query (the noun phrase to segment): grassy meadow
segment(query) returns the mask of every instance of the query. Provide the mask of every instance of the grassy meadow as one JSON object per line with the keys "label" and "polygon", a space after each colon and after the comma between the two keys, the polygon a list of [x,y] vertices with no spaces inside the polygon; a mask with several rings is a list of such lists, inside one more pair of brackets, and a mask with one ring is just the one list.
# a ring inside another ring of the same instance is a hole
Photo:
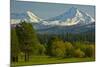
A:
{"label": "grassy meadow", "polygon": [[52,64],[65,63],[70,63],[83,62],[88,62],[95,61],[95,59],[93,58],[88,58],[90,57],[84,58],[54,58],[46,56],[33,56],[29,62],[26,62],[22,59],[19,60],[19,62],[13,62],[11,66],[13,67],[16,66],[22,66],[35,65],[40,65],[43,64],[41,65],[46,64]]}

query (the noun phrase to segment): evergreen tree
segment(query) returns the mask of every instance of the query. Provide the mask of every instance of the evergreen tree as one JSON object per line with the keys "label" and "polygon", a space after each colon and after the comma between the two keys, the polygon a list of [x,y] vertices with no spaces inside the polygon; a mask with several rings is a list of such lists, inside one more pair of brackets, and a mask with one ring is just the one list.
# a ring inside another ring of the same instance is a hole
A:
{"label": "evergreen tree", "polygon": [[13,62],[18,62],[18,56],[20,51],[19,46],[18,38],[16,34],[16,29],[14,28],[15,29],[11,29],[11,58]]}
{"label": "evergreen tree", "polygon": [[37,36],[35,32],[35,31],[30,23],[22,22],[16,27],[17,29],[17,33],[19,37],[20,47],[21,51],[25,54],[25,61],[29,61],[29,59],[30,55],[34,54],[34,55],[38,54],[38,49],[39,51],[38,47],[40,44],[38,41]]}

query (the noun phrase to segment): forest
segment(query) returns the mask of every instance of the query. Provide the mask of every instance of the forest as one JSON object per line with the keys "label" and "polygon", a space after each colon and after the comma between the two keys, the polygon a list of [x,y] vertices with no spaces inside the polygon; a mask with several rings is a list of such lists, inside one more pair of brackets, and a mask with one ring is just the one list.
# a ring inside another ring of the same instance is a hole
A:
{"label": "forest", "polygon": [[[60,63],[60,60],[65,63],[70,62],[78,62],[80,59],[80,63],[82,61],[94,61],[95,59],[95,32],[91,31],[92,32],[85,32],[80,34],[76,34],[68,33],[60,35],[46,33],[44,34],[37,33],[37,32],[33,27],[31,23],[28,23],[24,21],[22,22],[21,22],[14,27],[11,28],[11,62],[12,66],[21,65],[25,65],[27,62],[27,65],[41,64],[56,63]],[[36,57],[38,61],[38,58],[42,60],[41,62],[36,61],[38,62],[36,63],[35,61],[37,60],[35,59]],[[51,59],[55,59],[56,57],[56,61],[54,60],[52,61]],[[71,61],[67,60],[68,58],[69,60],[70,57]],[[85,60],[82,60],[86,58],[89,58]],[[66,60],[64,60],[65,58]],[[76,58],[78,59],[75,59]],[[43,60],[44,59],[46,60]],[[73,59],[75,60],[72,60]]]}

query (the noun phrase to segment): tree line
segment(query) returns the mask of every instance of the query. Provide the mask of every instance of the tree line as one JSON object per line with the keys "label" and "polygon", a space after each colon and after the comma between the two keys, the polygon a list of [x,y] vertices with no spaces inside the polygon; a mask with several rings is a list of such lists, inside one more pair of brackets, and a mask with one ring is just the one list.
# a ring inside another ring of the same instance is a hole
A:
{"label": "tree line", "polygon": [[[42,36],[37,34],[35,29],[33,27],[31,23],[28,23],[24,21],[22,22],[17,25],[16,26],[16,27],[11,29],[11,61],[14,62],[18,62],[19,56],[23,55],[21,56],[24,57],[24,61],[26,62],[30,60],[31,58],[31,56],[35,55],[37,56],[46,55],[50,57],[56,57],[67,58],[76,57],[80,58],[85,57],[95,57],[95,47],[94,43],[89,42],[85,41],[86,42],[79,40],[81,41],[77,40],[79,41],[72,41],[70,38],[69,42],[66,38],[68,37],[61,38],[63,37],[55,36],[46,36],[48,35]],[[69,38],[73,37],[69,34],[66,34],[70,37]]]}

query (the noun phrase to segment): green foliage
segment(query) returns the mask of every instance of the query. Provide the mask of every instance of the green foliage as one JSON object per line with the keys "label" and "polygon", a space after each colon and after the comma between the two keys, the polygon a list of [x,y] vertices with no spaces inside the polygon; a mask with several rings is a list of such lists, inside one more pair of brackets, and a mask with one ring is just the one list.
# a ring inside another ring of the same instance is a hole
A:
{"label": "green foliage", "polygon": [[50,47],[49,45],[51,56],[58,57],[64,57],[65,53],[65,47],[64,42],[57,37],[54,37],[52,40]]}
{"label": "green foliage", "polygon": [[15,55],[18,55],[19,49],[18,47],[19,45],[18,39],[16,33],[16,29],[12,29],[11,34],[11,47],[13,49],[11,49],[13,57]]}
{"label": "green foliage", "polygon": [[18,61],[18,55],[20,51],[19,46],[18,38],[16,34],[16,29],[12,29],[11,34],[11,55],[12,61],[15,61],[15,58],[17,58],[16,61]]}
{"label": "green foliage", "polygon": [[[33,27],[30,23],[25,22],[21,22],[16,28],[17,29],[17,33],[19,40],[20,44],[19,48],[21,49],[21,53],[22,51],[25,55],[25,59],[29,59],[29,56],[35,54],[33,55],[38,55],[40,50],[43,52],[44,50],[43,46],[39,43],[37,36]],[[42,52],[42,54],[43,54],[43,53]]]}
{"label": "green foliage", "polygon": [[93,45],[86,45],[86,46],[83,51],[85,52],[87,58],[88,57],[95,57],[95,46]]}
{"label": "green foliage", "polygon": [[55,57],[80,57],[78,58],[85,57],[94,57],[95,53],[95,49],[94,45],[88,42],[84,42],[80,41],[79,43],[79,41],[75,42],[72,43],[67,41],[65,42],[61,39],[58,37],[56,36],[52,38],[48,46],[49,49],[48,50],[50,56]]}
{"label": "green foliage", "polygon": [[[18,56],[24,57],[22,56],[26,57],[24,58],[26,62],[27,60],[29,61],[30,56],[33,56],[37,55],[35,56],[45,55],[53,57],[69,58],[75,57],[79,58],[86,57],[95,57],[95,45],[92,43],[94,43],[94,39],[91,39],[91,37],[87,36],[89,34],[73,34],[67,33],[67,36],[65,33],[62,37],[62,35],[48,35],[48,33],[43,34],[43,35],[41,34],[37,36],[37,34],[32,25],[32,24],[25,22],[23,22],[19,23],[17,26],[16,24],[16,28],[11,29],[11,49],[12,55],[11,53],[11,58],[16,57],[14,58],[18,58]],[[93,34],[91,33],[90,33],[91,35]]]}
{"label": "green foliage", "polygon": [[72,57],[74,52],[74,48],[72,44],[69,42],[65,42],[66,53],[65,57]]}
{"label": "green foliage", "polygon": [[74,56],[80,58],[84,57],[85,55],[85,54],[82,50],[78,49],[76,49],[74,53]]}
{"label": "green foliage", "polygon": [[23,22],[19,24],[21,25],[18,27],[17,28],[17,32],[20,40],[19,41],[21,45],[20,48],[23,50],[21,51],[26,51],[26,50],[30,52],[36,51],[35,50],[38,43],[39,45],[38,40],[39,39],[37,39],[35,31],[30,23]]}
{"label": "green foliage", "polygon": [[38,51],[38,55],[45,55],[46,51],[46,49],[43,44],[39,44],[37,47]]}
{"label": "green foliage", "polygon": [[87,42],[76,42],[75,45],[76,49],[79,48],[84,52],[86,57],[95,57],[95,45],[91,43]]}

